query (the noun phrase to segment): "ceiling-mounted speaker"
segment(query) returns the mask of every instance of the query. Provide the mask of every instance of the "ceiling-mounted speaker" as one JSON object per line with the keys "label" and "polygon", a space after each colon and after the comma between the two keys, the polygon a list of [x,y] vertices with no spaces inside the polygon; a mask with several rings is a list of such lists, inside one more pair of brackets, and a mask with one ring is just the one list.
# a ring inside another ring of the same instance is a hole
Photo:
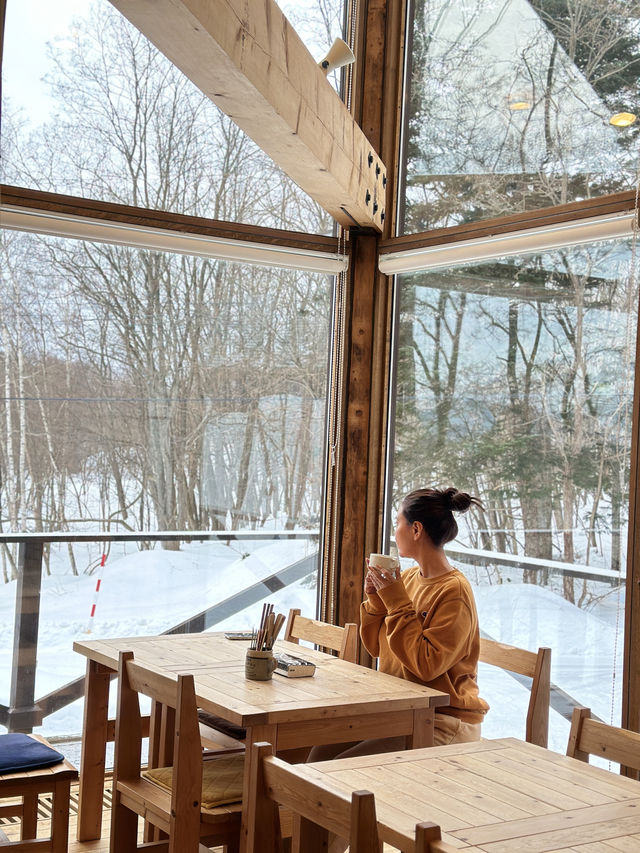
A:
{"label": "ceiling-mounted speaker", "polygon": [[346,42],[340,38],[336,38],[325,58],[318,63],[326,75],[334,70],[354,62],[355,58],[354,54]]}

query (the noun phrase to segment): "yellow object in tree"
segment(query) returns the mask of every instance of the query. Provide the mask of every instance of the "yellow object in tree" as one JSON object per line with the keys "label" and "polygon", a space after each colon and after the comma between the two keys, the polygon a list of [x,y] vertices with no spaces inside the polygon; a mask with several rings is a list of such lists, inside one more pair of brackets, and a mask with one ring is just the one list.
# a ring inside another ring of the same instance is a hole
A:
{"label": "yellow object in tree", "polygon": [[617,127],[627,127],[631,125],[636,121],[637,117],[635,114],[627,112],[623,112],[612,115],[609,121],[609,123]]}

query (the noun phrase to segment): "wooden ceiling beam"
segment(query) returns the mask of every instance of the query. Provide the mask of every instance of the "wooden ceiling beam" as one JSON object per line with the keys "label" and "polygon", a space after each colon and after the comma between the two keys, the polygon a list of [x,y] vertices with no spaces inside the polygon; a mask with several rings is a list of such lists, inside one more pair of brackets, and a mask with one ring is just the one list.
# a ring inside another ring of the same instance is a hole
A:
{"label": "wooden ceiling beam", "polygon": [[344,227],[358,226],[382,231],[385,214],[386,169],[380,158],[274,0],[111,0],[112,4],[224,112],[295,182]]}

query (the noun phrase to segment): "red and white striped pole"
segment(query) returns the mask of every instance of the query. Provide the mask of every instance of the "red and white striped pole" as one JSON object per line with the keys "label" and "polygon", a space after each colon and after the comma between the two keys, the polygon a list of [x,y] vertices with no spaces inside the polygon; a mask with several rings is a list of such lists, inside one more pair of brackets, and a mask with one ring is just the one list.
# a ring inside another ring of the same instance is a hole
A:
{"label": "red and white striped pole", "polygon": [[92,630],[93,619],[95,615],[97,605],[98,595],[101,587],[102,577],[101,577],[107,558],[107,554],[103,552],[100,563],[100,571],[96,583],[93,600],[90,613],[89,621],[86,633],[90,634]]}

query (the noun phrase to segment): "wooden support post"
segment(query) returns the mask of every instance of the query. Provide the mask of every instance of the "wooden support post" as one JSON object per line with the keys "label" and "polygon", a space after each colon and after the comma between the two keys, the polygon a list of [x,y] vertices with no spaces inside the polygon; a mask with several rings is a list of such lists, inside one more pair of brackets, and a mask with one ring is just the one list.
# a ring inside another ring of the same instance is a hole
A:
{"label": "wooden support post", "polygon": [[365,518],[369,481],[369,433],[371,409],[371,379],[374,309],[377,290],[377,238],[365,234],[352,237],[352,273],[350,293],[350,342],[348,346],[345,375],[348,386],[344,437],[342,479],[342,508],[337,606],[338,623],[359,622],[359,607],[362,600],[365,568]]}
{"label": "wooden support post", "polygon": [[[403,39],[406,5],[405,0],[367,0],[364,10],[366,14],[366,27],[363,36],[363,79],[366,84],[362,88],[360,112],[356,116],[368,139],[386,162],[398,163],[401,120]],[[365,552],[384,550],[388,543],[384,543],[385,481],[387,475],[387,454],[390,437],[388,426],[389,388],[392,355],[391,340],[393,302],[393,282],[376,269],[371,372],[371,412],[369,430],[369,458],[365,529]],[[395,234],[395,216],[397,204],[396,167],[387,176],[387,213],[384,223],[382,240]]]}
{"label": "wooden support post", "polygon": [[[635,385],[632,422],[630,471],[629,512],[626,584],[624,664],[623,673],[622,726],[640,733],[640,679],[637,675],[640,671],[640,391],[638,387],[640,368],[638,358],[640,351],[640,320],[637,327],[636,344]],[[640,305],[637,313],[640,318]]]}
{"label": "wooden support post", "polygon": [[[6,0],[0,0],[0,70],[2,67],[3,50],[4,38],[4,34],[6,14]],[[2,75],[0,75],[0,97],[2,93],[2,85],[1,81]]]}
{"label": "wooden support post", "polygon": [[105,748],[107,739],[109,687],[113,672],[106,667],[89,659],[87,662],[80,782],[79,811],[77,825],[77,839],[81,842],[99,839],[101,835],[102,819],[102,795],[104,784],[105,762]]}
{"label": "wooden support post", "polygon": [[[392,293],[390,280],[377,271],[378,242],[374,236],[351,230],[352,246],[348,333],[345,379],[347,383],[342,475],[341,529],[337,587],[338,623],[359,622],[359,605],[362,599],[366,555],[382,548],[385,468],[387,445],[387,404],[391,353],[390,342],[391,333]],[[397,157],[400,122],[401,61],[404,3],[399,0],[367,0],[358,6],[356,53],[358,59],[353,100],[355,115],[374,149],[393,163]],[[387,213],[385,217],[383,236],[392,234],[395,202],[395,182],[390,172],[385,187],[387,194]],[[368,656],[361,652],[361,663],[368,663]]]}
{"label": "wooden support post", "polygon": [[34,726],[40,725],[42,721],[42,713],[35,703],[35,685],[39,622],[43,544],[40,539],[19,544],[18,573],[16,593],[13,652],[9,706],[7,713],[7,727],[9,731],[31,732]]}
{"label": "wooden support post", "polygon": [[[362,0],[358,5],[358,35],[356,47],[357,67],[354,79],[354,115],[366,137],[385,163],[398,163],[400,131],[402,115],[402,83],[403,38],[406,6],[406,0]],[[396,203],[396,176],[397,168],[388,168],[386,184],[386,213],[382,224],[383,238],[394,236]]]}

